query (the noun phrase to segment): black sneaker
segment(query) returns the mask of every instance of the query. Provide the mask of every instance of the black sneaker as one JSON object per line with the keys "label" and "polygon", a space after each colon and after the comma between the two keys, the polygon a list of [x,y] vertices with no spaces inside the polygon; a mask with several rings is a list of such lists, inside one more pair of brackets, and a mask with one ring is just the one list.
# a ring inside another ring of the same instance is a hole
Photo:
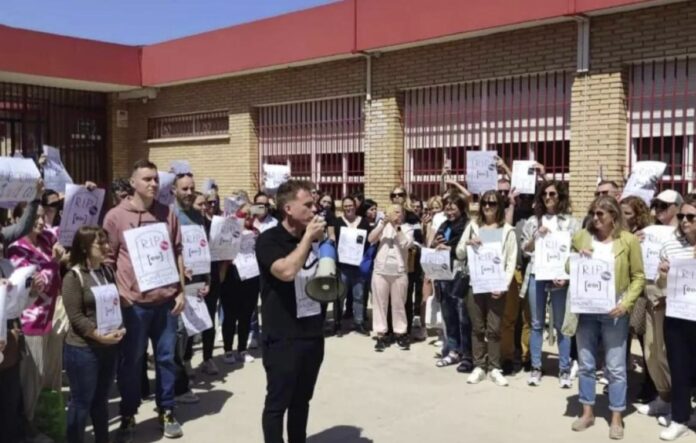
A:
{"label": "black sneaker", "polygon": [[408,334],[407,334],[399,336],[396,340],[399,348],[401,350],[402,350],[406,351],[410,349],[410,342]]}
{"label": "black sneaker", "polygon": [[183,437],[183,432],[182,427],[176,419],[171,409],[167,409],[159,414],[159,418],[160,426],[163,432],[164,437],[173,439]]}
{"label": "black sneaker", "polygon": [[377,337],[376,343],[374,348],[376,352],[383,352],[386,348],[387,346],[385,341],[383,337]]}
{"label": "black sneaker", "polygon": [[364,324],[356,324],[354,329],[357,333],[365,336],[369,336],[370,334],[366,327],[365,328]]}
{"label": "black sneaker", "polygon": [[121,423],[117,431],[116,439],[116,443],[132,443],[134,439],[134,433],[136,424],[134,416],[121,416]]}

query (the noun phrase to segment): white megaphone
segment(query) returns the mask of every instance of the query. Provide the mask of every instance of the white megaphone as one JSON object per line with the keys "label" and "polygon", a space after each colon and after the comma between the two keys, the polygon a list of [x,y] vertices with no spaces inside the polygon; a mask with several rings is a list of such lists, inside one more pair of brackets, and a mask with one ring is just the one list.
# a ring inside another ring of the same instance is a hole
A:
{"label": "white megaphone", "polygon": [[305,290],[308,297],[318,302],[325,303],[341,300],[345,297],[346,288],[337,272],[336,263],[337,254],[332,240],[326,239],[319,245],[319,259],[316,274],[308,283]]}

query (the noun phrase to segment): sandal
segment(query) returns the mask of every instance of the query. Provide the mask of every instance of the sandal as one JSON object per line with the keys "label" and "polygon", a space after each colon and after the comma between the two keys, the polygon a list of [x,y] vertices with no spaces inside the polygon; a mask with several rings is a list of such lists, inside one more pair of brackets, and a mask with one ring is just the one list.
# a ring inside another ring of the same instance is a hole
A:
{"label": "sandal", "polygon": [[436,362],[436,367],[440,367],[440,368],[452,365],[459,363],[460,359],[460,357],[455,353],[451,353]]}

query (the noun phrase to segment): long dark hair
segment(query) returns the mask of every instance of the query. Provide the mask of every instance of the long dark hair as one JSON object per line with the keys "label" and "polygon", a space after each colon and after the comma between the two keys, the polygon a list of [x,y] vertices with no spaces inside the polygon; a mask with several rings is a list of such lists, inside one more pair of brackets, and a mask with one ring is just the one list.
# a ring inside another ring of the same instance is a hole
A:
{"label": "long dark hair", "polygon": [[70,266],[82,265],[86,265],[89,257],[92,245],[97,241],[105,241],[109,238],[107,234],[100,226],[81,226],[78,230],[74,237],[70,253]]}
{"label": "long dark hair", "polygon": [[377,206],[377,204],[374,200],[370,199],[365,199],[357,211],[357,215],[361,216],[361,217],[365,218],[367,214],[367,211],[371,208]]}
{"label": "long dark hair", "polygon": [[547,180],[540,185],[534,201],[534,215],[540,220],[547,212],[546,206],[544,200],[544,192],[550,187],[555,187],[558,194],[558,204],[556,210],[556,214],[566,214],[570,212],[571,205],[567,186],[562,182],[554,180]]}
{"label": "long dark hair", "polygon": [[478,223],[480,227],[486,223],[485,216],[483,213],[483,208],[482,206],[483,202],[488,200],[491,196],[495,197],[496,205],[495,218],[496,224],[500,227],[505,224],[505,208],[504,199],[501,194],[497,191],[493,190],[489,190],[484,193],[481,197],[479,201]]}

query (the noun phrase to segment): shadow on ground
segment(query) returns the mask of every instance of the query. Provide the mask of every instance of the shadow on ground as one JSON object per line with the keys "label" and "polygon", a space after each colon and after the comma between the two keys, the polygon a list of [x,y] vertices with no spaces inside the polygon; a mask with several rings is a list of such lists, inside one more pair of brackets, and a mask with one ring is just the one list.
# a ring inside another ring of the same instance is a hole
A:
{"label": "shadow on ground", "polygon": [[346,425],[338,425],[311,436],[307,438],[307,443],[375,443],[372,439],[362,436],[362,429],[357,427]]}

